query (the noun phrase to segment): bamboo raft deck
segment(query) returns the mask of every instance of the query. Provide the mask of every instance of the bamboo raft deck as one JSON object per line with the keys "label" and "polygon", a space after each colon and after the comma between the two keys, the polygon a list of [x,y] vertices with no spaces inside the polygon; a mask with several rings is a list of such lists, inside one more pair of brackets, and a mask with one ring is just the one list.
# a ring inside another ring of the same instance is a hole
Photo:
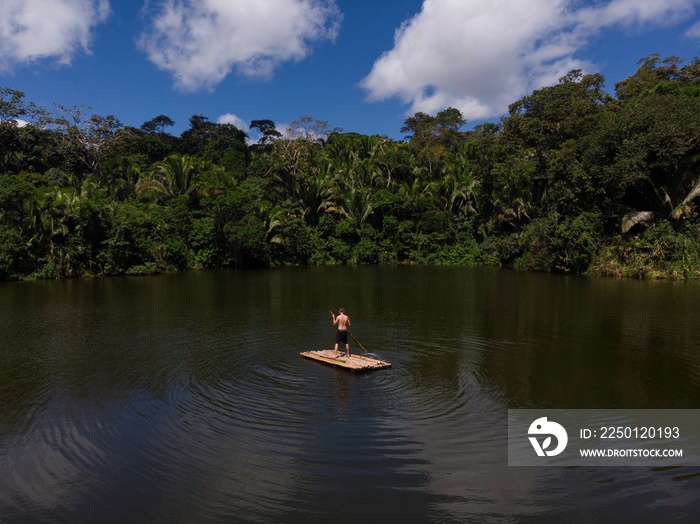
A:
{"label": "bamboo raft deck", "polygon": [[300,355],[304,357],[347,369],[354,371],[365,371],[377,369],[387,368],[391,367],[391,363],[384,361],[367,357],[360,355],[354,354],[347,358],[339,350],[339,357],[335,359],[333,350],[321,350],[319,351],[313,351],[301,352]]}

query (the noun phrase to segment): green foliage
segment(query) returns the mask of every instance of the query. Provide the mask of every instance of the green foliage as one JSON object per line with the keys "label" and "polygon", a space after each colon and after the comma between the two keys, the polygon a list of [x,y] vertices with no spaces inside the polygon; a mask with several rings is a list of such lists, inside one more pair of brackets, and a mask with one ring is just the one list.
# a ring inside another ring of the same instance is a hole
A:
{"label": "green foliage", "polygon": [[676,231],[670,221],[664,220],[657,223],[639,235],[629,236],[616,236],[601,249],[593,259],[589,273],[602,276],[641,278],[670,278],[679,280],[700,278],[700,239],[697,230]]}
{"label": "green foliage", "polygon": [[312,257],[315,240],[315,230],[307,225],[299,215],[282,210],[272,231],[267,230],[270,243],[271,261],[273,265],[308,265]]}
{"label": "green foliage", "polygon": [[26,111],[24,100],[25,93],[8,87],[0,88],[0,122],[14,122],[15,119],[25,115]]}
{"label": "green foliage", "polygon": [[228,222],[224,225],[223,229],[231,265],[241,268],[252,268],[265,267],[270,264],[271,258],[269,245],[266,240],[267,232],[264,221],[254,213],[247,213],[234,222]]}
{"label": "green foliage", "polygon": [[497,265],[496,259],[486,255],[481,245],[470,235],[463,235],[456,244],[445,244],[441,245],[435,250],[427,255],[425,261],[430,264],[471,266],[486,265]]}
{"label": "green foliage", "polygon": [[596,251],[598,246],[598,232],[601,228],[600,219],[600,214],[595,212],[585,212],[575,217],[559,217],[552,215],[534,220],[524,228],[519,240],[523,254],[516,262],[516,267],[530,270],[571,272],[582,273],[586,271],[591,257]]}
{"label": "green foliage", "polygon": [[[406,119],[402,132],[410,134],[405,142],[332,130],[326,121],[302,116],[281,135],[271,120],[254,120],[250,127],[260,132],[259,144],[248,144],[246,134],[232,125],[213,123],[200,114],[190,117],[190,127],[178,137],[164,133],[174,122],[162,114],[137,128],[124,128],[116,117],[90,114],[89,108],[58,106],[50,112],[24,102],[24,93],[7,88],[0,90],[0,279],[140,274],[226,267],[247,268],[294,264],[386,264],[409,263],[513,266],[529,270],[648,277],[697,277],[700,265],[700,59],[682,67],[680,58],[651,56],[643,60],[636,74],[616,85],[616,99],[604,92],[602,75],[571,71],[555,85],[541,88],[513,103],[499,124],[482,124],[463,132],[464,118],[458,110],[450,107],[431,115],[420,113]],[[19,116],[32,123],[20,128],[13,120]]]}
{"label": "green foliage", "polygon": [[31,198],[35,191],[35,187],[27,177],[22,175],[0,174],[0,223],[15,225],[19,225],[23,218],[25,202]]}
{"label": "green foliage", "polygon": [[261,144],[266,144],[277,138],[281,138],[282,134],[277,130],[273,121],[268,119],[261,119],[259,120],[253,120],[250,125],[250,129],[258,129],[260,135],[259,142]]}
{"label": "green foliage", "polygon": [[380,246],[375,241],[370,238],[361,238],[355,247],[355,261],[359,264],[377,264],[380,259]]}
{"label": "green foliage", "polygon": [[583,136],[595,126],[597,116],[607,98],[603,88],[604,78],[599,74],[583,75],[580,70],[575,70],[560,79],[559,84],[538,90],[510,106],[510,118],[504,123],[504,133],[512,134],[520,138],[527,146],[536,148],[537,152],[541,154],[556,148],[568,140],[577,139]]}
{"label": "green foliage", "polygon": [[222,262],[221,244],[214,217],[203,217],[193,221],[188,239],[189,245],[192,250],[194,258],[194,267],[204,269],[219,267]]}
{"label": "green foliage", "polygon": [[679,57],[673,56],[665,58],[662,62],[663,65],[659,65],[659,55],[655,53],[638,61],[640,66],[635,74],[619,82],[615,86],[616,94],[620,100],[627,100],[655,94],[682,94],[688,96],[698,96],[698,81],[700,77],[700,60],[696,57],[691,64],[678,68],[682,61]]}
{"label": "green foliage", "polygon": [[176,123],[171,119],[164,115],[160,115],[146,122],[141,126],[141,130],[149,134],[156,134],[163,135],[166,127],[171,127]]}
{"label": "green foliage", "polygon": [[152,163],[164,160],[167,157],[173,152],[173,146],[170,140],[166,137],[162,135],[146,134],[148,135],[143,136],[136,145],[137,151],[145,155],[149,163]]}
{"label": "green foliage", "polygon": [[[350,259],[353,251],[347,241],[353,241],[356,237],[354,233],[354,225],[352,221],[346,220],[337,225],[335,218],[329,214],[325,214],[320,217],[315,233],[312,238],[313,244],[313,250],[310,261],[312,264],[325,265],[331,265],[347,263]],[[343,234],[345,238],[339,238]]]}
{"label": "green foliage", "polygon": [[130,274],[139,274],[144,272],[151,273],[187,268],[187,255],[184,242],[176,236],[172,236],[172,214],[168,209],[157,205],[127,201],[116,205],[113,211],[111,226],[104,244],[104,248],[99,257],[105,273],[109,275]]}
{"label": "green foliage", "polygon": [[26,248],[26,243],[22,237],[21,232],[15,228],[0,224],[0,280],[14,280],[20,278],[30,272],[32,265],[31,257]]}

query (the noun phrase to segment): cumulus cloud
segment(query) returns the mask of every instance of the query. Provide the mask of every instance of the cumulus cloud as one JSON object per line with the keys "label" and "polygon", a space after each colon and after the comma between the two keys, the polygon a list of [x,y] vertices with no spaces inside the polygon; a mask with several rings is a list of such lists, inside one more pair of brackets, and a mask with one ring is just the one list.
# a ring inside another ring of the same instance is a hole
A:
{"label": "cumulus cloud", "polygon": [[245,132],[249,131],[248,125],[246,121],[234,114],[230,113],[226,113],[217,118],[217,123],[222,124],[228,124],[232,125],[241,130]]}
{"label": "cumulus cloud", "polygon": [[588,2],[571,0],[425,0],[421,12],[406,22],[396,31],[393,49],[386,52],[376,61],[370,73],[360,84],[367,90],[369,101],[397,97],[410,106],[410,112],[434,113],[449,106],[459,108],[468,120],[496,117],[505,113],[509,104],[535,89],[554,83],[572,69],[592,70],[594,65],[575,56],[603,29],[635,30],[643,27],[674,24],[692,15],[700,0],[611,0]]}
{"label": "cumulus cloud", "polygon": [[253,1],[207,0],[164,0],[150,18],[149,26],[139,40],[140,47],[157,67],[173,74],[177,87],[188,91],[213,87],[234,70],[245,76],[269,78],[276,66],[287,60],[302,60],[310,51],[311,44],[324,39],[335,40],[341,19],[340,12],[333,0],[257,0]]}
{"label": "cumulus cloud", "polygon": [[88,53],[94,27],[108,18],[110,11],[109,0],[3,0],[0,21],[0,71],[11,72],[16,66],[32,63],[44,59],[52,59],[61,65],[70,64],[75,54],[80,51]]}

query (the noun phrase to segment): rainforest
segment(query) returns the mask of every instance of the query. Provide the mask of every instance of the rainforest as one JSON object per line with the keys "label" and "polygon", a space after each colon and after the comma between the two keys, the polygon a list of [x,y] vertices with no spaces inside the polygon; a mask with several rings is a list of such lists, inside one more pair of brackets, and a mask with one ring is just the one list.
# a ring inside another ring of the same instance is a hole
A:
{"label": "rainforest", "polygon": [[401,140],[345,132],[307,115],[280,132],[272,120],[253,120],[249,126],[260,134],[255,142],[234,125],[214,123],[201,114],[190,117],[189,128],[176,137],[166,132],[175,122],[160,114],[137,128],[122,125],[117,116],[99,116],[86,107],[40,107],[25,99],[25,94],[9,87],[0,88],[0,280],[148,274],[213,268],[260,268],[289,265],[392,264],[490,265],[545,272],[560,272],[619,277],[691,279],[700,277],[700,215],[696,206],[700,192],[700,58],[684,66],[681,58],[652,55],[641,60],[635,74],[615,84],[613,93],[606,91],[602,75],[573,70],[552,86],[539,89],[513,103],[498,123],[481,123],[468,130],[460,110],[449,108],[432,115],[417,113],[405,120]]}

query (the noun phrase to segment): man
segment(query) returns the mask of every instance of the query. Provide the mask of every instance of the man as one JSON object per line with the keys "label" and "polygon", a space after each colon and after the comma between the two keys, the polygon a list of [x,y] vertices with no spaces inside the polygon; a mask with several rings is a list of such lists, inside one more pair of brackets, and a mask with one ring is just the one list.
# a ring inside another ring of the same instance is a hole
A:
{"label": "man", "polygon": [[335,358],[338,358],[338,349],[339,343],[344,343],[346,348],[346,358],[351,357],[348,340],[348,334],[347,330],[350,325],[350,318],[345,314],[345,310],[341,307],[339,310],[339,315],[337,316],[332,312],[333,325],[337,325],[338,329],[336,333],[336,341],[334,349],[334,354]]}

